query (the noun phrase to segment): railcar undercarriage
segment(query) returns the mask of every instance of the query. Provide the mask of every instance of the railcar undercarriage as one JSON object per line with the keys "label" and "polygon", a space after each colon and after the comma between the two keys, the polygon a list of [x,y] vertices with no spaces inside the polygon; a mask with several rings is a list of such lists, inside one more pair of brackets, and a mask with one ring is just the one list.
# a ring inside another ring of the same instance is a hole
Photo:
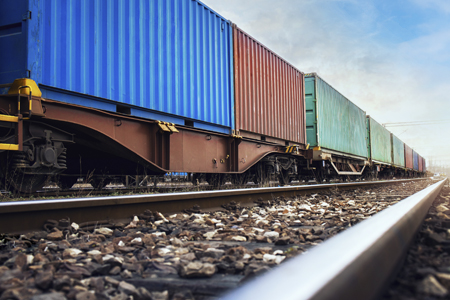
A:
{"label": "railcar undercarriage", "polygon": [[193,174],[190,179],[194,182],[204,180],[215,186],[219,186],[225,182],[242,183],[249,181],[263,184],[269,180],[278,179],[282,184],[286,184],[299,175],[299,167],[311,153],[302,146],[286,142],[292,151],[286,154],[286,146],[270,142],[247,139],[239,136],[212,132],[188,126],[182,126],[135,117],[122,113],[114,113],[41,98],[39,90],[33,82],[26,86],[12,87],[18,93],[0,96],[0,131],[2,139],[0,146],[0,161],[2,169],[1,180],[4,189],[25,192],[32,192],[40,188],[49,177],[64,189],[73,185],[79,177],[86,178],[96,188],[101,188],[119,176],[129,175],[146,177],[150,175],[163,175],[169,172],[180,172]]}
{"label": "railcar undercarriage", "polygon": [[195,184],[205,181],[210,185],[218,187],[228,181],[239,186],[251,182],[262,185],[277,181],[284,186],[293,181],[307,181],[313,178],[318,182],[337,180],[372,179],[382,176],[401,177],[417,175],[417,172],[368,162],[357,158],[347,158],[321,151],[307,150],[305,145],[297,145],[286,140],[283,144],[207,131],[189,126],[183,126],[131,116],[118,107],[119,112],[115,113],[41,98],[40,91],[34,82],[27,79],[25,85],[12,84],[9,95],[0,95],[0,160],[2,189],[24,192],[33,192],[41,188],[49,178],[63,189],[71,187],[80,177],[97,189],[101,189],[112,181],[120,181],[124,178],[134,178],[134,185],[144,185],[169,173],[184,173],[189,181]]}

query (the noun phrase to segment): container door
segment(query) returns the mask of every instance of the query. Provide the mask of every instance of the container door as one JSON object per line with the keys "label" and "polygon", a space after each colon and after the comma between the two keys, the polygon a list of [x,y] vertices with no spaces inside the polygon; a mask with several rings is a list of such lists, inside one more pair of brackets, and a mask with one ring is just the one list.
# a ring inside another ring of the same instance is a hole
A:
{"label": "container door", "polygon": [[317,102],[315,90],[315,77],[306,77],[305,80],[305,95],[306,117],[306,123],[307,143],[310,144],[310,147],[314,147],[318,145],[317,128],[317,106],[316,104]]}
{"label": "container door", "polygon": [[31,15],[28,11],[28,1],[0,1],[0,70],[0,84],[7,84],[11,83],[18,78],[24,78],[29,76],[26,65],[27,61],[27,23]]}

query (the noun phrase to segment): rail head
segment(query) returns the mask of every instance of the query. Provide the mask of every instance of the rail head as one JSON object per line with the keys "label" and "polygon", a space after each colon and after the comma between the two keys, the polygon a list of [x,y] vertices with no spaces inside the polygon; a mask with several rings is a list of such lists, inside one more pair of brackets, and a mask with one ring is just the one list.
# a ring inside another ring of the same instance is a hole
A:
{"label": "rail head", "polygon": [[348,189],[369,186],[407,182],[412,180],[396,180],[392,181],[359,182],[290,186],[280,187],[247,188],[243,189],[191,192],[118,196],[44,200],[8,202],[0,203],[0,233],[19,233],[41,229],[48,219],[58,220],[62,218],[67,218],[79,222],[86,222],[100,220],[110,220],[125,219],[141,213],[146,210],[158,211],[164,213],[178,212],[199,205],[203,209],[211,209],[219,207],[223,204],[232,201],[243,203],[248,203],[260,198],[264,200],[271,200],[275,197],[280,196],[289,197],[301,194],[313,193],[328,189]]}
{"label": "rail head", "polygon": [[345,231],[307,252],[292,259],[225,296],[221,300],[258,299],[370,299],[376,298],[389,281],[391,275],[396,269],[401,258],[407,250],[414,236],[427,213],[430,206],[443,187],[446,180],[442,180],[388,208],[366,220]]}
{"label": "rail head", "polygon": [[209,199],[219,197],[231,197],[262,194],[273,193],[273,195],[280,193],[289,192],[313,191],[318,189],[343,188],[347,188],[360,187],[370,185],[381,185],[389,183],[391,184],[407,182],[421,179],[404,179],[400,180],[385,180],[379,181],[319,184],[276,187],[265,187],[208,191],[190,192],[182,192],[158,194],[148,194],[113,196],[87,197],[80,198],[41,200],[30,200],[11,202],[0,202],[0,215],[5,213],[37,210],[56,210],[71,207],[86,207],[114,205],[127,205],[140,202],[147,203],[163,201],[167,202],[174,201],[180,201],[188,199]]}

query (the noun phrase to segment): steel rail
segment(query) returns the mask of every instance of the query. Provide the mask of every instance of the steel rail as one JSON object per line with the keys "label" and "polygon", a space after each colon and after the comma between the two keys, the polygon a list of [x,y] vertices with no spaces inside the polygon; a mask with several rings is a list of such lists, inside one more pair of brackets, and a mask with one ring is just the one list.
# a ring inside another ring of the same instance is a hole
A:
{"label": "steel rail", "polygon": [[279,196],[289,197],[301,194],[312,193],[328,189],[347,189],[359,187],[400,183],[419,179],[410,179],[406,180],[399,180],[364,182],[357,182],[334,184],[326,184],[261,188],[253,188],[213,191],[154,194],[99,197],[90,197],[70,199],[38,200],[32,201],[0,202],[0,233],[18,233],[33,230],[40,230],[48,219],[58,220],[64,218],[80,223],[99,220],[111,220],[124,219],[142,213],[147,209],[164,213],[169,212],[177,212],[199,205],[202,209],[215,208],[231,201],[243,203],[253,202],[257,199],[270,200]]}
{"label": "steel rail", "polygon": [[294,258],[223,297],[222,300],[261,299],[373,299],[380,295],[399,266],[414,236],[426,215],[430,206],[441,190],[446,180],[443,180],[415,194],[350,228],[304,254]]}

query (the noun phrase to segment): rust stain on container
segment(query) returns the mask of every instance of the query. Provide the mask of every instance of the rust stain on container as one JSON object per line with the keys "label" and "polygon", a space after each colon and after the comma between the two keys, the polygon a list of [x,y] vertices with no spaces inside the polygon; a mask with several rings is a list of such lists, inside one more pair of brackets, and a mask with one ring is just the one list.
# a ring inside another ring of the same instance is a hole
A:
{"label": "rust stain on container", "polygon": [[304,74],[291,65],[233,24],[234,70],[235,98],[235,114],[236,130],[256,134],[255,138],[266,136],[294,142],[302,145],[306,144],[305,107],[304,90]]}
{"label": "rust stain on container", "polygon": [[405,148],[405,167],[409,169],[413,169],[413,151],[408,145],[404,144]]}

